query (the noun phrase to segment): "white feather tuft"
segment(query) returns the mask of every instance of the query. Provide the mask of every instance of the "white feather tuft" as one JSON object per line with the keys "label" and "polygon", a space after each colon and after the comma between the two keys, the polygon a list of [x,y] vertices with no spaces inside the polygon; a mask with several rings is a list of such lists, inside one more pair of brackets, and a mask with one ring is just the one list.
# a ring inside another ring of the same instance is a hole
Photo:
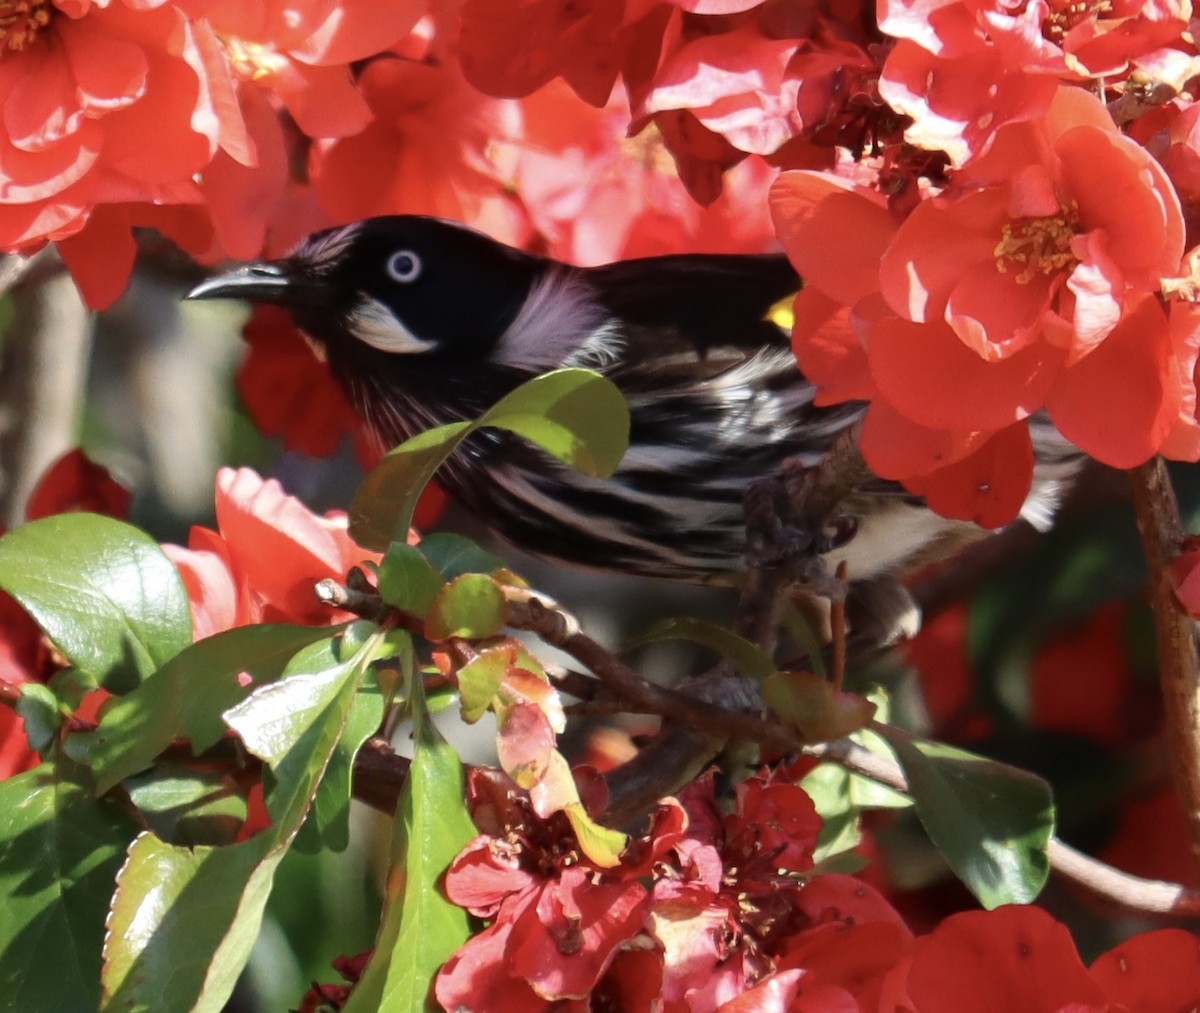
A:
{"label": "white feather tuft", "polygon": [[621,349],[621,341],[617,324],[596,301],[588,283],[572,271],[551,268],[535,283],[517,316],[499,339],[492,357],[496,362],[531,372],[540,372],[566,366],[601,366],[615,361]]}

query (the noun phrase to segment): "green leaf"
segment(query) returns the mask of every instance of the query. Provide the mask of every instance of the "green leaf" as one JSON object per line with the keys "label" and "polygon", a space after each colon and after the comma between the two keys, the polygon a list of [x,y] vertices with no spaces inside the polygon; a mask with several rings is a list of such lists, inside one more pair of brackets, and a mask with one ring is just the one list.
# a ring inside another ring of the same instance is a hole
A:
{"label": "green leaf", "polygon": [[[188,738],[197,754],[215,744],[227,729],[221,714],[248,695],[256,685],[277,679],[287,663],[301,648],[337,633],[337,629],[266,624],[232,629],[198,642],[176,656],[129,695],[109,702],[91,739],[90,765],[96,777],[99,792],[105,792],[131,774],[143,770],[176,738]],[[253,683],[245,686],[239,678],[244,671],[253,677]]]}
{"label": "green leaf", "polygon": [[262,687],[225,714],[250,751],[264,760],[272,771],[264,801],[272,824],[251,839],[228,847],[173,848],[147,832],[137,839],[119,876],[105,944],[102,981],[108,1010],[220,1012],[230,995],[257,936],[276,869],[300,827],[324,771],[348,721],[355,697],[381,633],[348,661],[322,671],[300,673]]}
{"label": "green leaf", "polygon": [[560,460],[583,473],[604,478],[614,472],[629,442],[629,410],[621,393],[610,381],[590,370],[569,367],[534,378],[511,392],[473,423],[457,422],[421,433],[397,447],[363,480],[350,509],[350,533],[360,545],[383,552],[392,541],[405,541],[419,495],[442,463],[470,433],[483,426],[505,429],[529,439]]}
{"label": "green leaf", "polygon": [[177,765],[159,764],[150,770],[126,779],[125,787],[132,801],[155,834],[169,843],[189,846],[231,844],[246,820],[248,807],[235,780],[228,773],[218,770],[205,770]]}
{"label": "green leaf", "polygon": [[5,984],[0,1000],[0,1010],[24,1013],[97,1009],[100,992],[101,949],[105,935],[105,917],[112,884],[137,829],[111,800],[96,799],[74,778],[70,764],[45,764],[0,783],[0,962],[0,978]]}
{"label": "green leaf", "polygon": [[126,693],[192,642],[192,630],[187,594],[177,569],[149,536],[128,524],[95,514],[73,513],[44,518],[21,526],[0,538],[0,587],[16,599],[72,664],[115,693]]}
{"label": "green leaf", "polygon": [[443,878],[450,862],[478,832],[465,811],[465,780],[460,760],[429,720],[418,680],[414,685],[414,756],[394,825],[393,860],[387,887],[384,915],[372,957],[344,1009],[344,1013],[418,1013],[434,1008],[430,993],[433,978],[445,960],[471,936],[467,912],[451,903],[444,895]]}
{"label": "green leaf", "polygon": [[494,579],[484,574],[465,574],[450,582],[437,594],[427,613],[425,633],[430,640],[439,641],[454,637],[480,638],[495,635],[504,627],[506,614],[504,593]]}
{"label": "green leaf", "polygon": [[770,656],[756,645],[737,634],[717,624],[690,617],[677,617],[663,620],[654,624],[624,646],[629,649],[664,640],[686,640],[707,647],[716,652],[745,676],[761,680],[775,672],[777,668]]}
{"label": "green leaf", "polygon": [[821,762],[800,780],[800,785],[812,800],[822,823],[813,857],[814,863],[821,863],[858,845],[861,840],[861,829],[858,808],[851,797],[850,774],[838,764]]}
{"label": "green leaf", "polygon": [[39,752],[44,752],[55,740],[63,720],[58,701],[53,692],[46,686],[40,683],[31,682],[20,685],[20,694],[15,709],[24,722],[24,730],[31,748]]}
{"label": "green leaf", "polygon": [[592,476],[607,477],[616,470],[628,446],[630,418],[628,407],[623,395],[611,382],[592,370],[569,368],[548,373],[525,384],[508,394],[481,418],[480,423],[509,430],[525,437],[576,470]]}
{"label": "green leaf", "polygon": [[392,543],[378,568],[378,589],[381,596],[388,604],[418,616],[424,616],[437,593],[446,583],[444,576],[430,563],[422,551],[404,542],[397,541]]}
{"label": "green leaf", "polygon": [[509,668],[513,664],[514,656],[511,647],[507,646],[482,651],[469,662],[461,667],[457,674],[463,720],[469,723],[477,722],[489,708]]}
{"label": "green leaf", "polygon": [[423,537],[418,549],[433,567],[437,569],[446,580],[451,580],[466,573],[491,573],[504,568],[505,564],[499,557],[487,551],[470,539],[453,532],[436,532]]}
{"label": "green leaf", "polygon": [[918,817],[934,845],[985,908],[991,909],[1004,904],[1033,902],[1045,884],[1049,871],[1046,849],[1054,830],[1054,808],[1049,784],[1033,774],[942,744],[909,738],[899,733],[882,729],[905,771]]}

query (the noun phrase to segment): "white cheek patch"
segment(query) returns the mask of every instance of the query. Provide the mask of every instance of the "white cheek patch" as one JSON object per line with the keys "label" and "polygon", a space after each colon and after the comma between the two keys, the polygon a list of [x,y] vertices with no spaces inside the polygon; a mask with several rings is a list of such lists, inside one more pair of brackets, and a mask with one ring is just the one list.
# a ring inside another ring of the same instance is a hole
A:
{"label": "white cheek patch", "polygon": [[602,365],[613,361],[619,353],[620,343],[617,325],[597,303],[589,284],[571,272],[550,269],[535,283],[516,317],[500,338],[492,355],[494,361],[532,372],[540,372],[569,365]]}
{"label": "white cheek patch", "polygon": [[363,297],[349,318],[348,327],[355,338],[380,351],[398,354],[417,354],[430,352],[437,347],[437,342],[421,339],[411,333],[388,308],[376,300]]}

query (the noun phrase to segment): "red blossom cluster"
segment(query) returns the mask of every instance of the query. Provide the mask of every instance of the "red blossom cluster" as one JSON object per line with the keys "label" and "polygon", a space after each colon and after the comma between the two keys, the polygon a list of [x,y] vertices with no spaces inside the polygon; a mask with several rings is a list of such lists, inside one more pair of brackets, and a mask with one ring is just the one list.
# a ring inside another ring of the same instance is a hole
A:
{"label": "red blossom cluster", "polygon": [[475,771],[469,784],[473,815],[482,832],[455,860],[445,878],[450,899],[491,924],[452,956],[436,980],[436,996],[443,1008],[509,1011],[613,1009],[690,1013],[762,1011],[932,1013],[959,1011],[968,995],[978,1010],[1057,1009],[1092,1011],[1189,1008],[1200,996],[1200,941],[1185,931],[1165,930],[1130,939],[1085,968],[1065,927],[1038,908],[1017,906],[950,916],[928,935],[916,939],[887,900],[857,878],[813,869],[812,856],[821,822],[805,792],[778,774],[757,774],[739,786],[733,811],[723,815],[708,776],[661,804],[646,835],[631,845],[617,868],[599,869],[582,855],[565,820],[538,818],[527,800],[502,774]]}
{"label": "red blossom cluster", "polygon": [[[996,527],[1014,517],[1030,485],[1029,419],[1042,413],[1089,455],[1123,468],[1159,453],[1191,461],[1200,456],[1195,377],[1200,318],[1191,301],[1200,287],[1189,229],[1200,201],[1200,132],[1192,93],[1200,64],[1186,5],[1174,0],[1084,4],[1053,0],[893,0],[826,3],[773,0],[489,0],[369,2],[7,0],[1,5],[0,248],[26,252],[55,239],[89,301],[102,306],[122,291],[135,254],[132,227],[154,226],[202,261],[278,252],[311,229],[380,213],[428,213],[461,219],[507,241],[583,264],[673,250],[760,251],[777,233],[809,286],[796,305],[795,351],[825,404],[854,398],[871,402],[862,447],[876,473],[902,482],[944,513]],[[251,381],[243,389],[254,415],[267,392]],[[787,170],[773,189],[771,227],[764,193],[777,169]]]}

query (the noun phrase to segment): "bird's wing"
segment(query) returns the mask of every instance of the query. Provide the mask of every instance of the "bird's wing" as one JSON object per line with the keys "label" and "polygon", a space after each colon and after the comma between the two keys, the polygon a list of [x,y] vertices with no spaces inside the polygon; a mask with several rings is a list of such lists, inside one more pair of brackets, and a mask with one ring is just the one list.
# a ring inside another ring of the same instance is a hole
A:
{"label": "bird's wing", "polygon": [[667,359],[677,356],[719,360],[742,359],[766,346],[787,347],[787,337],[766,317],[774,305],[799,290],[800,280],[784,255],[694,255],[686,254],[632,260],[583,270],[603,307],[624,323],[633,360],[642,354]]}

